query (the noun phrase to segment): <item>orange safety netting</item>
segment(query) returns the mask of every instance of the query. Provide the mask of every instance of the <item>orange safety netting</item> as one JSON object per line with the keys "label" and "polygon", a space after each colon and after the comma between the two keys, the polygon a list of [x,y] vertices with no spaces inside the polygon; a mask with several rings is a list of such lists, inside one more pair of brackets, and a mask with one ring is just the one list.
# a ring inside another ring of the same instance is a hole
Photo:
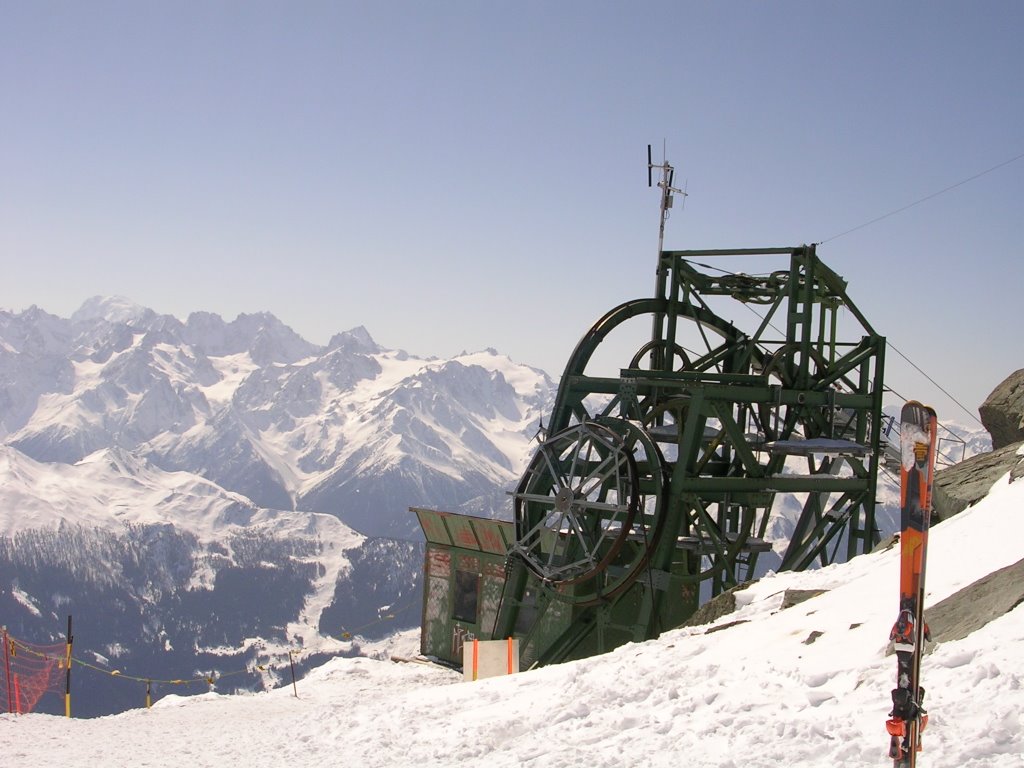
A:
{"label": "orange safety netting", "polygon": [[5,632],[3,636],[3,653],[0,659],[0,700],[6,700],[6,712],[22,714],[31,712],[46,691],[62,692],[65,686],[67,648],[65,643],[44,645],[32,644],[12,637]]}

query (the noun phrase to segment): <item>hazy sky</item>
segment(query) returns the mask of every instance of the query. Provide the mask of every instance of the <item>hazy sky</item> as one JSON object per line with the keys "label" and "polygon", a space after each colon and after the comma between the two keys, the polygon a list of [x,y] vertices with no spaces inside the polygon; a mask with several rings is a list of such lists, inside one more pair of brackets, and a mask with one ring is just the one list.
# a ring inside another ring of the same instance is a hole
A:
{"label": "hazy sky", "polygon": [[[384,346],[440,357],[489,346],[558,377],[576,341],[605,311],[625,300],[651,295],[657,244],[658,191],[646,188],[646,144],[666,153],[690,195],[668,224],[666,248],[784,246],[823,241],[818,254],[849,281],[849,292],[877,330],[938,383],[973,410],[1006,375],[1024,366],[1021,328],[1024,174],[1024,155],[1024,3],[1018,2],[229,2],[0,2],[0,307],[18,311],[34,304],[66,317],[92,295],[117,294],[178,318],[203,309],[231,319],[241,312],[270,311],[312,342],[361,324]],[[892,387],[966,421],[923,376],[890,351],[887,370]],[[1007,164],[926,202],[840,237],[832,237],[1002,164]]]}

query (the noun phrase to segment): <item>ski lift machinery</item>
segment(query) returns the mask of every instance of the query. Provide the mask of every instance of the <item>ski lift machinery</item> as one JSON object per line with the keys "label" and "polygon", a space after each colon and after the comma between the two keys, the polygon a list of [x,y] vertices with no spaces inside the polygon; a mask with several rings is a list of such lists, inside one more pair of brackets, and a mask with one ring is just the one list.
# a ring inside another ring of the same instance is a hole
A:
{"label": "ski lift machinery", "polygon": [[[848,297],[845,281],[818,258],[814,245],[730,250],[663,250],[664,228],[675,193],[672,165],[652,163],[648,146],[648,175],[660,171],[661,215],[654,296],[628,301],[610,310],[583,335],[565,366],[545,435],[513,492],[514,538],[507,551],[501,597],[492,614],[491,638],[519,637],[521,668],[589,656],[631,641],[643,641],[686,622],[703,602],[756,576],[759,556],[777,570],[798,570],[848,559],[871,549],[880,539],[874,516],[882,416],[884,341]],[[612,333],[628,322],[651,330],[615,375],[598,375],[590,365]],[[731,260],[781,263],[775,270],[754,276],[706,266],[707,260],[726,265]],[[743,332],[719,308],[736,309],[755,318]],[[774,532],[789,543],[776,552],[767,537]]]}

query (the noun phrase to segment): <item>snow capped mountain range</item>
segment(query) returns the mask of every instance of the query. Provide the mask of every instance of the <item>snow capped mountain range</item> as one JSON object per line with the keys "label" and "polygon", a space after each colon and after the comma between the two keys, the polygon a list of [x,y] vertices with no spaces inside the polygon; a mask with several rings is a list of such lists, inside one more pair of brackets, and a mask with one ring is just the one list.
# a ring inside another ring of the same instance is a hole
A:
{"label": "snow capped mountain range", "polygon": [[[241,315],[230,323],[211,313],[194,313],[184,322],[118,298],[94,298],[67,319],[33,308],[20,313],[0,312],[0,616],[13,635],[40,642],[61,633],[65,614],[75,614],[76,635],[106,662],[157,669],[164,676],[190,676],[198,669],[244,668],[296,644],[315,653],[358,653],[348,629],[362,626],[368,638],[418,624],[423,539],[409,506],[422,505],[489,515],[503,514],[543,414],[549,410],[555,386],[548,376],[489,350],[445,360],[421,358],[378,346],[363,327],[337,334],[323,348],[307,342],[270,314]],[[99,686],[82,714],[98,714],[123,708],[115,686]],[[380,622],[384,610],[395,622]],[[239,677],[240,688],[255,681]]]}
{"label": "snow capped mountain range", "polygon": [[211,313],[194,313],[184,322],[122,300],[93,298],[66,321],[33,308],[19,314],[0,313],[1,432],[5,443],[39,462],[73,464],[102,449],[118,449],[165,471],[194,473],[265,508],[332,513],[365,534],[409,537],[417,532],[407,506],[420,503],[480,509],[492,504],[515,480],[529,454],[529,445],[555,386],[543,372],[518,365],[492,351],[463,355],[451,360],[424,359],[380,348],[363,327],[335,335],[325,348],[308,343],[270,314],[242,315],[230,323]]}

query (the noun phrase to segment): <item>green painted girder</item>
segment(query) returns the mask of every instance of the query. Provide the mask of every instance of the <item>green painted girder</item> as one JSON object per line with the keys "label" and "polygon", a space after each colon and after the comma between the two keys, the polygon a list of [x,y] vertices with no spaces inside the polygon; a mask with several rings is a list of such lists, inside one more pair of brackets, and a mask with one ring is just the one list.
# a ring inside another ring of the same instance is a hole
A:
{"label": "green painted girder", "polygon": [[765,382],[762,376],[739,374],[708,376],[714,381],[708,382],[689,372],[659,372],[655,374],[634,369],[623,369],[620,378],[575,376],[561,386],[566,393],[585,394],[619,394],[623,378],[635,379],[636,394],[645,395],[658,391],[678,391],[681,395],[700,386],[703,399],[749,404],[825,406],[832,405],[843,408],[860,409],[870,408],[875,400],[871,394],[835,393],[813,389],[786,388]]}
{"label": "green painted girder", "polygon": [[704,494],[751,492],[811,493],[824,491],[843,492],[865,491],[868,487],[868,479],[855,477],[833,478],[806,476],[777,475],[769,477],[685,477],[674,479],[673,488],[681,492],[690,492]]}

